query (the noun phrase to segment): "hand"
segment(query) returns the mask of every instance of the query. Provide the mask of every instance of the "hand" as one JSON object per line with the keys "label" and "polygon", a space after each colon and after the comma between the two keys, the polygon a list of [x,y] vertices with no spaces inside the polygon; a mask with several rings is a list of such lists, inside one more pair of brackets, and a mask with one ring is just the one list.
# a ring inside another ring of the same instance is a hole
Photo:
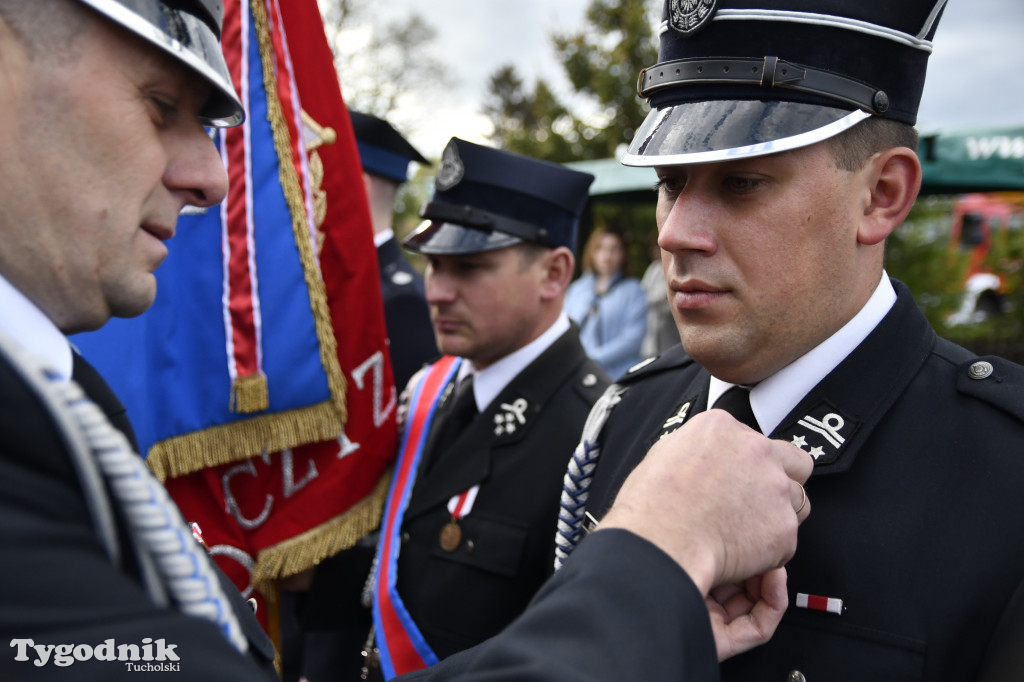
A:
{"label": "hand", "polygon": [[775,631],[788,605],[785,568],[778,568],[761,575],[755,576],[742,583],[727,584],[715,587],[705,599],[709,613],[719,661],[749,650],[768,641]]}
{"label": "hand", "polygon": [[814,465],[807,453],[784,441],[772,440],[744,426],[720,409],[702,413],[656,443],[635,471],[630,474],[600,528],[617,527],[629,530],[654,543],[678,562],[705,596],[718,585],[738,583],[783,565],[795,553],[798,524],[811,512],[801,485],[808,478]]}

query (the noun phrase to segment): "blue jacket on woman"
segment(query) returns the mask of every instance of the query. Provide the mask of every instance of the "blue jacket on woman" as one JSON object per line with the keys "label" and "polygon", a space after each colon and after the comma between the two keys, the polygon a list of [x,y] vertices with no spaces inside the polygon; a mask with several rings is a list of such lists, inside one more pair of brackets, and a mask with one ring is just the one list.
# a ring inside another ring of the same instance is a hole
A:
{"label": "blue jacket on woman", "polygon": [[595,291],[596,277],[592,272],[585,272],[569,286],[564,304],[564,311],[581,327],[580,338],[583,346],[589,356],[604,368],[613,380],[642,359],[641,346],[646,330],[647,303],[645,294],[639,280],[619,275],[613,280],[605,294],[599,296]]}

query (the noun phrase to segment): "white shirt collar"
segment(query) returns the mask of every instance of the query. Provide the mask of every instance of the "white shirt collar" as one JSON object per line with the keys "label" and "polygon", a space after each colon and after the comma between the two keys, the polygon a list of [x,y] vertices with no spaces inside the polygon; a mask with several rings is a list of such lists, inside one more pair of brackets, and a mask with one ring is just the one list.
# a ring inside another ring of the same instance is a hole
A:
{"label": "white shirt collar", "polygon": [[459,382],[470,373],[474,374],[473,390],[478,410],[483,411],[519,373],[539,356],[563,334],[571,328],[567,314],[563,311],[552,325],[532,342],[508,355],[482,370],[475,370],[470,361],[461,363],[459,374]]}
{"label": "white shirt collar", "polygon": [[[896,302],[897,296],[887,274],[883,272],[880,282],[866,304],[849,322],[818,346],[752,388],[750,394],[751,407],[763,433],[770,434],[805,395],[826,376],[862,342],[876,327]],[[711,407],[723,393],[733,385],[711,376],[708,403]]]}
{"label": "white shirt collar", "polygon": [[70,344],[67,338],[41,310],[5,278],[0,274],[0,323],[6,332],[27,350],[42,358],[65,379],[69,379],[72,372],[72,353]]}
{"label": "white shirt collar", "polygon": [[382,245],[395,236],[393,231],[390,227],[374,234],[374,239],[375,247],[379,248]]}

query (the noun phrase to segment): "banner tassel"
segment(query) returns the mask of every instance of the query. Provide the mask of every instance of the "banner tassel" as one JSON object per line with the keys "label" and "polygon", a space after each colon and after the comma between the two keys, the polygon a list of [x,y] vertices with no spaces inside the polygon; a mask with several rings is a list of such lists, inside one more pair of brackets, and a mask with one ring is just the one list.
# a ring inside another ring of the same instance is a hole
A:
{"label": "banner tassel", "polygon": [[269,406],[269,394],[266,376],[262,372],[257,374],[236,377],[232,385],[229,408],[232,412],[241,413],[254,413],[267,410]]}

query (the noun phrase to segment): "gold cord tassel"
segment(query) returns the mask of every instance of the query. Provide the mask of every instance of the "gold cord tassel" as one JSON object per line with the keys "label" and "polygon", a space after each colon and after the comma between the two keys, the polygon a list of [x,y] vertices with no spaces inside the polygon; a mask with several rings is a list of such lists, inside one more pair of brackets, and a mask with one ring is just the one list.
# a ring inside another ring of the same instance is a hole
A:
{"label": "gold cord tassel", "polygon": [[234,412],[248,414],[267,410],[269,406],[269,397],[267,377],[262,373],[236,377],[231,388],[229,409]]}

